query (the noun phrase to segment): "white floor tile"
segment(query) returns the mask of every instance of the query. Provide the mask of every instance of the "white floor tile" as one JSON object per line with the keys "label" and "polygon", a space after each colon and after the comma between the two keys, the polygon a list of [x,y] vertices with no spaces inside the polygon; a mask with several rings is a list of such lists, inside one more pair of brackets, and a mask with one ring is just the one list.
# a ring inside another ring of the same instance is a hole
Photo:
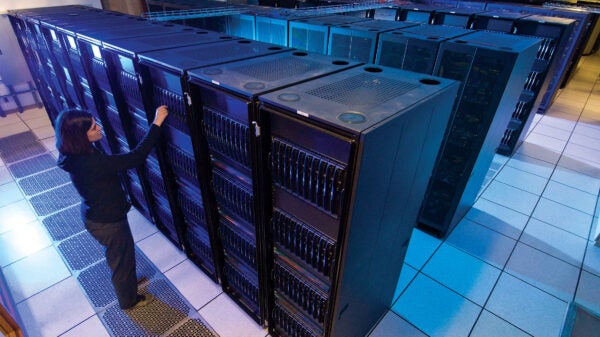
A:
{"label": "white floor tile", "polygon": [[501,272],[501,270],[490,265],[448,244],[442,244],[425,266],[422,272],[433,279],[439,282],[463,296],[481,306],[484,305]]}
{"label": "white floor tile", "polygon": [[396,301],[400,295],[412,281],[416,275],[418,271],[409,265],[404,263],[402,268],[398,282],[396,288],[392,303]]}
{"label": "white floor tile", "polygon": [[540,123],[533,130],[535,133],[544,135],[546,136],[555,138],[560,140],[567,141],[569,138],[572,132],[565,130],[549,125]]}
{"label": "white floor tile", "polygon": [[31,129],[36,129],[38,128],[51,126],[50,120],[47,116],[43,116],[41,117],[35,118],[25,121],[25,124]]}
{"label": "white floor tile", "polygon": [[594,195],[598,195],[600,188],[600,178],[595,178],[588,175],[584,174],[559,166],[558,165],[552,175],[551,180],[558,182],[571,187],[576,188],[583,191]]}
{"label": "white floor tile", "polygon": [[529,222],[525,229],[522,237],[520,241],[530,246],[554,256],[575,266],[580,266],[582,262],[587,241],[584,239],[566,231],[540,221],[532,218]]}
{"label": "white floor tile", "polygon": [[600,277],[590,273],[583,271],[581,275],[576,294],[575,298],[575,302],[588,310],[598,316],[600,316]]}
{"label": "white floor tile", "polygon": [[549,178],[554,170],[554,164],[532,157],[523,154],[517,153],[510,158],[506,165],[512,167],[528,172],[535,174],[542,177]]}
{"label": "white floor tile", "polygon": [[44,147],[50,151],[55,151],[56,149],[56,138],[54,137],[51,137],[43,139],[42,138],[41,142],[44,146]]}
{"label": "white floor tile", "polygon": [[600,139],[593,137],[588,136],[577,133],[575,133],[571,136],[570,141],[570,143],[575,144],[593,149],[597,149],[596,150],[600,148]]}
{"label": "white floor tile", "polygon": [[465,218],[512,238],[517,239],[519,238],[529,218],[525,215],[511,209],[487,200],[480,198],[469,211],[466,215]]}
{"label": "white floor tile", "polygon": [[511,186],[518,188],[537,195],[541,195],[548,181],[548,178],[541,177],[531,173],[508,166],[502,169],[496,177],[496,181],[499,181]]}
{"label": "white floor tile", "polygon": [[584,270],[596,275],[596,276],[600,277],[600,247],[595,246],[593,242],[589,242],[586,248],[586,252],[583,265]]}
{"label": "white floor tile", "polygon": [[199,311],[200,315],[210,324],[221,337],[263,337],[267,335],[267,330],[259,325],[254,321],[231,299],[227,295],[223,293]]}
{"label": "white floor tile", "polygon": [[[554,164],[559,160],[562,150],[561,152],[544,147],[543,145],[535,144],[534,143],[525,141],[517,148],[516,154],[523,155],[541,160],[549,163]],[[539,139],[536,140],[540,141]]]}
{"label": "white floor tile", "polygon": [[24,199],[24,197],[19,188],[15,181],[0,185],[0,207],[3,207]]}
{"label": "white floor tile", "polygon": [[83,322],[75,326],[60,336],[63,337],[79,337],[83,336],[88,337],[110,337],[110,335],[96,314]]}
{"label": "white floor tile", "polygon": [[504,272],[500,277],[499,281],[495,288],[485,309],[530,334],[537,336],[559,336],[562,324],[567,308],[567,303]]}
{"label": "white floor tile", "polygon": [[561,156],[559,161],[557,167],[566,168],[590,176],[594,178],[600,179],[600,165],[587,161],[582,160],[577,158],[566,156]]}
{"label": "white floor tile", "polygon": [[394,337],[398,336],[407,337],[427,337],[427,335],[422,332],[402,318],[393,312],[388,312],[381,320],[371,332],[367,337]]}
{"label": "white floor tile", "polygon": [[419,274],[395,304],[392,310],[424,332],[428,335],[433,337],[442,336],[450,336],[457,337],[468,336],[481,310],[477,305],[422,274]]}
{"label": "white floor tile", "polygon": [[150,222],[136,209],[132,209],[128,214],[128,222],[129,222],[133,237],[135,242],[142,240],[154,234],[158,233],[158,229],[155,225]]}
{"label": "white floor tile", "polygon": [[[556,153],[562,153],[566,145],[567,141],[537,133],[536,134],[535,130],[525,140],[526,143],[533,144]],[[544,120],[542,118],[541,124],[544,124]]]}
{"label": "white floor tile", "polygon": [[36,220],[37,216],[31,207],[27,200],[24,199],[8,205],[0,207],[0,234],[11,230]]}
{"label": "white floor tile", "polygon": [[18,303],[45,289],[49,288],[54,284],[71,276],[71,274],[64,263],[62,259],[54,247],[50,246],[27,257],[5,267],[2,270],[12,294],[13,300]]}
{"label": "white floor tile", "polygon": [[423,232],[418,229],[414,229],[412,233],[407,252],[405,258],[405,262],[415,269],[420,270],[425,263],[431,256],[441,243],[441,240]]}
{"label": "white floor tile", "polygon": [[574,134],[578,134],[599,139],[600,139],[600,126],[595,125],[591,124],[593,123],[579,122],[575,128],[574,130]]}
{"label": "white floor tile", "polygon": [[493,181],[484,192],[481,197],[488,200],[505,206],[526,215],[530,215],[532,212],[540,196],[497,181]]}
{"label": "white floor tile", "polygon": [[136,243],[137,245],[143,252],[153,263],[163,273],[177,265],[186,259],[185,253],[177,248],[160,232],[158,232]]}
{"label": "white floor tile", "polygon": [[531,336],[513,325],[486,310],[483,310],[475,325],[470,337],[525,337]]}
{"label": "white floor tile", "polygon": [[465,219],[458,224],[446,242],[498,268],[503,268],[511,253],[516,243],[514,239],[510,238],[471,221]]}
{"label": "white floor tile", "polygon": [[554,181],[550,181],[547,186],[542,195],[546,198],[578,210],[593,216],[596,204],[597,195],[590,194],[563,184]]}
{"label": "white floor tile", "polygon": [[17,123],[22,123],[22,121],[19,117],[17,113],[11,113],[4,117],[0,117],[0,127],[5,126],[11,125]]}
{"label": "white floor tile", "polygon": [[198,310],[217,297],[222,291],[221,286],[213,281],[205,274],[190,260],[186,260],[166,272],[165,275],[169,280],[190,303],[197,310]]}
{"label": "white floor tile", "polygon": [[60,335],[69,330],[74,326],[86,320],[95,313],[90,303],[83,293],[77,281],[74,277],[70,277],[48,288],[25,301],[18,304],[17,308],[27,331],[28,337],[45,336],[52,337]]}
{"label": "white floor tile", "polygon": [[24,113],[17,115],[24,121],[30,121],[28,120],[44,117],[48,118],[48,114],[44,108],[32,108],[34,109],[30,109],[26,110]]}
{"label": "white floor tile", "polygon": [[587,238],[589,234],[590,228],[592,221],[592,215],[590,215],[560,203],[542,197],[534,210],[532,217],[579,236],[583,238]]}
{"label": "white floor tile", "polygon": [[14,180],[10,172],[6,166],[1,166],[0,169],[0,185],[3,185],[13,181]]}
{"label": "white floor tile", "polygon": [[570,143],[565,147],[564,155],[583,162],[583,163],[597,167],[600,162],[600,150],[594,149],[588,147]]}
{"label": "white floor tile", "polygon": [[536,249],[521,243],[518,243],[507,264],[505,271],[522,280],[567,302],[571,301],[576,287],[579,275],[579,268],[565,262]]}
{"label": "white floor tile", "polygon": [[4,267],[12,263],[28,256],[38,251],[51,245],[52,242],[41,224],[36,221],[19,226],[10,231],[0,234],[0,266]]}
{"label": "white floor tile", "polygon": [[46,126],[38,128],[32,130],[35,135],[41,140],[48,138],[51,138],[55,136],[55,131],[52,126]]}
{"label": "white floor tile", "polygon": [[17,134],[29,131],[29,128],[22,122],[18,122],[18,123],[7,125],[0,125],[0,138],[2,138]]}
{"label": "white floor tile", "polygon": [[568,131],[572,131],[575,126],[576,122],[577,122],[578,116],[574,116],[570,114],[567,114],[563,112],[555,112],[550,109],[543,117],[540,121],[540,123],[557,128]]}

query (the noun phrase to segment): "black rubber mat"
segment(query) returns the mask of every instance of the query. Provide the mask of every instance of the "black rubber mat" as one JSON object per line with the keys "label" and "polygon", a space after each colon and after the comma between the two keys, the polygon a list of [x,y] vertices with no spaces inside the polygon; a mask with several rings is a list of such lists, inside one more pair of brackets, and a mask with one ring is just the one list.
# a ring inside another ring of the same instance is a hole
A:
{"label": "black rubber mat", "polygon": [[[114,302],[116,303],[116,296],[111,281],[111,272],[105,260],[103,260],[98,263],[82,271],[77,277],[78,280],[93,305],[97,308],[103,308]],[[156,275],[156,271],[146,257],[136,249],[136,274],[139,276],[144,276],[149,280]]]}
{"label": "black rubber mat", "polygon": [[[190,315],[191,311],[195,311],[172,287],[169,282],[162,278],[151,280],[149,285],[140,292],[143,293],[151,293],[156,297],[155,301],[143,307],[127,311],[122,310],[116,305],[109,308],[100,316],[102,321],[108,329],[112,336],[160,336],[165,335],[171,330],[189,320],[188,316]],[[205,323],[195,325],[199,330],[193,336],[217,336],[208,329]]]}
{"label": "black rubber mat", "polygon": [[84,224],[81,215],[80,204],[76,204],[76,205],[63,210],[47,217],[42,220],[43,225],[45,226],[53,241],[61,241],[67,238],[85,230]]}
{"label": "black rubber mat", "polygon": [[57,248],[72,271],[82,270],[103,259],[104,257],[104,249],[86,230],[64,241],[57,246]]}
{"label": "black rubber mat", "polygon": [[8,165],[8,169],[15,178],[23,178],[23,177],[56,167],[56,160],[53,156],[48,153],[45,153],[40,155],[18,162]]}
{"label": "black rubber mat", "polygon": [[189,319],[166,336],[170,337],[216,337],[217,335],[210,330],[204,323],[202,320],[196,319]]}
{"label": "black rubber mat", "polygon": [[38,216],[45,216],[56,212],[70,206],[80,203],[80,198],[76,190],[72,184],[67,184],[35,196],[29,199],[31,204]]}
{"label": "black rubber mat", "polygon": [[37,142],[27,143],[23,144],[19,147],[11,151],[3,150],[5,151],[0,152],[0,155],[5,163],[9,164],[17,161],[26,159],[47,152],[47,150],[41,143]]}
{"label": "black rubber mat", "polygon": [[68,183],[71,181],[69,176],[66,172],[59,168],[55,167],[55,168],[32,175],[17,181],[18,184],[21,188],[25,195],[30,196],[37,194]]}
{"label": "black rubber mat", "polygon": [[0,139],[0,152],[12,152],[22,146],[23,144],[37,142],[38,140],[36,136],[33,132],[29,131],[5,137]]}

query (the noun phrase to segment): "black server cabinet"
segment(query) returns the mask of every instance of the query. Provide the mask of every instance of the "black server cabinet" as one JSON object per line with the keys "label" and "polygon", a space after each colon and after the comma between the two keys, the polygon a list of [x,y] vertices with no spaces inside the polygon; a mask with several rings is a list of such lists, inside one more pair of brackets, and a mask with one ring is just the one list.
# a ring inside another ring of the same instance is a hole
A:
{"label": "black server cabinet", "polygon": [[411,3],[399,5],[398,20],[401,21],[408,21],[429,24],[433,23],[433,20],[436,10],[446,8],[449,6],[442,5],[438,5],[416,4]]}
{"label": "black server cabinet", "polygon": [[201,266],[213,263],[217,280],[221,280],[220,257],[222,250],[217,239],[217,226],[212,223],[218,219],[214,202],[214,198],[210,185],[210,166],[207,146],[194,123],[192,117],[191,99],[188,94],[187,77],[188,70],[281,52],[290,49],[270,44],[248,40],[234,40],[175,48],[142,53],[138,55],[142,89],[146,109],[164,104],[169,105],[170,115],[165,124],[163,133],[166,140],[164,151],[165,158],[174,179],[178,185],[178,191],[188,192],[181,196],[179,202],[183,204],[190,198],[201,195],[204,208],[204,216],[209,223],[207,227],[195,226],[184,228],[184,236],[190,253],[196,257],[194,261]]}
{"label": "black server cabinet", "polygon": [[299,13],[287,11],[281,11],[269,10],[267,11],[263,11],[256,13],[255,17],[256,33],[255,40],[268,43],[271,43],[283,46],[288,46],[289,28],[289,21],[303,18],[304,16]]}
{"label": "black server cabinet", "polygon": [[519,97],[540,45],[540,39],[484,31],[480,31],[443,43],[440,49],[434,72],[437,76],[458,80],[462,82],[452,122],[448,125],[443,146],[440,151],[422,206],[419,218],[419,226],[443,238],[449,233],[473,204],[479,191],[515,105]]}
{"label": "black server cabinet", "polygon": [[398,7],[392,6],[388,6],[390,7],[384,7],[376,8],[372,10],[372,14],[369,16],[376,20],[394,21],[398,21],[399,11]]}
{"label": "black server cabinet", "polygon": [[220,217],[218,228],[224,252],[224,265],[223,286],[225,291],[261,323],[268,319],[267,300],[269,296],[268,275],[268,260],[270,243],[267,239],[270,197],[269,189],[264,186],[265,165],[261,161],[262,128],[258,123],[258,95],[356,66],[360,64],[323,55],[297,51],[290,51],[263,57],[190,71],[190,92],[195,110],[193,115],[200,121],[195,124],[202,126],[203,134],[206,139],[212,162],[212,188],[215,194]]}
{"label": "black server cabinet", "polygon": [[472,33],[472,30],[457,27],[422,24],[422,25],[409,27],[404,29],[382,33],[379,38],[376,55],[374,63],[385,66],[427,74],[432,74],[440,45],[447,40]]}
{"label": "black server cabinet", "polygon": [[[100,31],[89,27],[84,23],[68,27],[69,33],[75,33],[77,46],[80,56],[81,66],[75,67],[83,69],[87,86],[84,95],[90,95],[98,115],[104,127],[111,153],[125,153],[132,149],[125,130],[129,130],[128,125],[124,126],[109,76],[110,71],[102,47],[102,41],[114,39],[132,37],[155,36],[180,31],[184,27],[167,24],[156,24],[144,21],[138,21],[117,17],[113,20],[103,22],[112,29]],[[150,221],[157,222],[159,227],[172,229],[167,236],[178,245],[181,245],[181,241],[176,234],[176,225],[170,216],[170,211],[166,207],[150,209],[149,197],[143,186],[147,184],[139,174],[137,169],[129,169],[123,177],[126,188],[129,192],[133,204]]]}
{"label": "black server cabinet", "polygon": [[[560,69],[556,74],[548,90],[556,90],[565,86],[573,75],[576,68],[583,53],[584,46],[587,39],[591,32],[592,25],[594,14],[583,10],[578,10],[558,9],[546,7],[503,3],[486,3],[486,9],[500,11],[519,13],[533,15],[537,15],[557,17],[572,19],[576,21],[575,25],[571,31],[568,46],[561,58]],[[543,112],[550,106],[552,102],[545,99],[540,104],[539,112]]]}
{"label": "black server cabinet", "polygon": [[[108,75],[125,128],[131,131],[127,135],[130,144],[134,146],[140,141],[148,130],[154,115],[154,110],[145,110],[153,107],[152,103],[145,103],[140,83],[141,75],[137,58],[140,53],[186,46],[220,42],[233,39],[231,37],[214,32],[192,28],[184,28],[182,32],[151,36],[103,41],[103,51],[109,71]],[[160,145],[158,151],[151,154],[147,159],[145,165],[140,168],[142,180],[147,182],[144,187],[147,192],[151,211],[160,212],[157,225],[171,237],[180,238],[186,248],[186,253],[210,276],[216,281],[215,265],[208,236],[202,236],[200,243],[186,236],[184,228],[193,228],[195,233],[201,233],[194,227],[202,227],[207,234],[208,223],[204,209],[203,198],[182,182],[178,184],[174,179],[164,153],[164,146]]]}
{"label": "black server cabinet", "polygon": [[400,29],[418,24],[398,21],[389,21],[371,20],[367,21],[330,27],[328,47],[328,55],[344,58],[366,63],[374,63],[376,51],[380,34],[395,29]]}
{"label": "black server cabinet", "polygon": [[498,11],[489,11],[475,14],[471,24],[468,28],[476,30],[485,30],[512,34],[514,31],[516,21],[529,15],[530,14],[523,14],[510,12]]}
{"label": "black server cabinet", "polygon": [[466,28],[470,27],[475,15],[484,11],[483,9],[471,8],[449,8],[445,9],[437,9],[434,14],[432,20],[432,24],[439,25],[452,26],[457,27]]}
{"label": "black server cabinet", "polygon": [[[516,21],[515,34],[539,38],[543,41],[540,46],[534,63],[530,71],[522,92],[513,112],[512,117],[505,131],[497,152],[504,155],[512,155],[524,139],[535,114],[539,109],[541,100],[552,101],[557,93],[557,90],[548,90],[555,78],[556,71],[558,71],[559,57],[565,49],[568,42],[568,37],[574,25],[575,20],[553,17],[532,15]],[[557,89],[557,85],[552,85],[553,89]]]}
{"label": "black server cabinet", "polygon": [[273,250],[272,273],[273,295],[269,328],[271,334],[281,336],[364,336],[375,322],[388,310],[414,223],[458,89],[458,82],[391,68],[365,65],[267,94],[259,97],[261,125],[269,129],[268,159],[273,197],[271,225]]}
{"label": "black server cabinet", "polygon": [[306,51],[327,54],[327,51],[330,26],[346,24],[351,24],[370,19],[341,15],[329,15],[329,16],[305,18],[289,21],[289,33],[288,46]]}

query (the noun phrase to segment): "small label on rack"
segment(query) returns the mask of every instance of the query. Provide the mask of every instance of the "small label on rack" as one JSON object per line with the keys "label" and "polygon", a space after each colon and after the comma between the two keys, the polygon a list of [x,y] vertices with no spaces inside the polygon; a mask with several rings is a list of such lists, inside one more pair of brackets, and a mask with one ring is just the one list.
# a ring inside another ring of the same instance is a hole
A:
{"label": "small label on rack", "polygon": [[308,119],[309,115],[310,114],[300,111],[301,110],[297,110],[297,114],[302,115],[300,116],[307,117]]}
{"label": "small label on rack", "polygon": [[212,83],[216,85],[220,86],[220,82],[219,82],[215,80],[211,80],[211,84]]}

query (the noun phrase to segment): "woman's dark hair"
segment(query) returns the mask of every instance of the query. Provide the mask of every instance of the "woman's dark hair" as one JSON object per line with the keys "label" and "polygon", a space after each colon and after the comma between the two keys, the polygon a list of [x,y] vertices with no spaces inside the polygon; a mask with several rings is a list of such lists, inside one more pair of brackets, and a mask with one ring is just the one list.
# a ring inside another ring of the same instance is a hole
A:
{"label": "woman's dark hair", "polygon": [[93,117],[89,112],[75,109],[70,109],[68,110],[63,110],[58,116],[55,123],[56,135],[56,146],[60,153],[65,154],[84,154],[91,153],[95,150],[88,138],[87,133],[92,124]]}

